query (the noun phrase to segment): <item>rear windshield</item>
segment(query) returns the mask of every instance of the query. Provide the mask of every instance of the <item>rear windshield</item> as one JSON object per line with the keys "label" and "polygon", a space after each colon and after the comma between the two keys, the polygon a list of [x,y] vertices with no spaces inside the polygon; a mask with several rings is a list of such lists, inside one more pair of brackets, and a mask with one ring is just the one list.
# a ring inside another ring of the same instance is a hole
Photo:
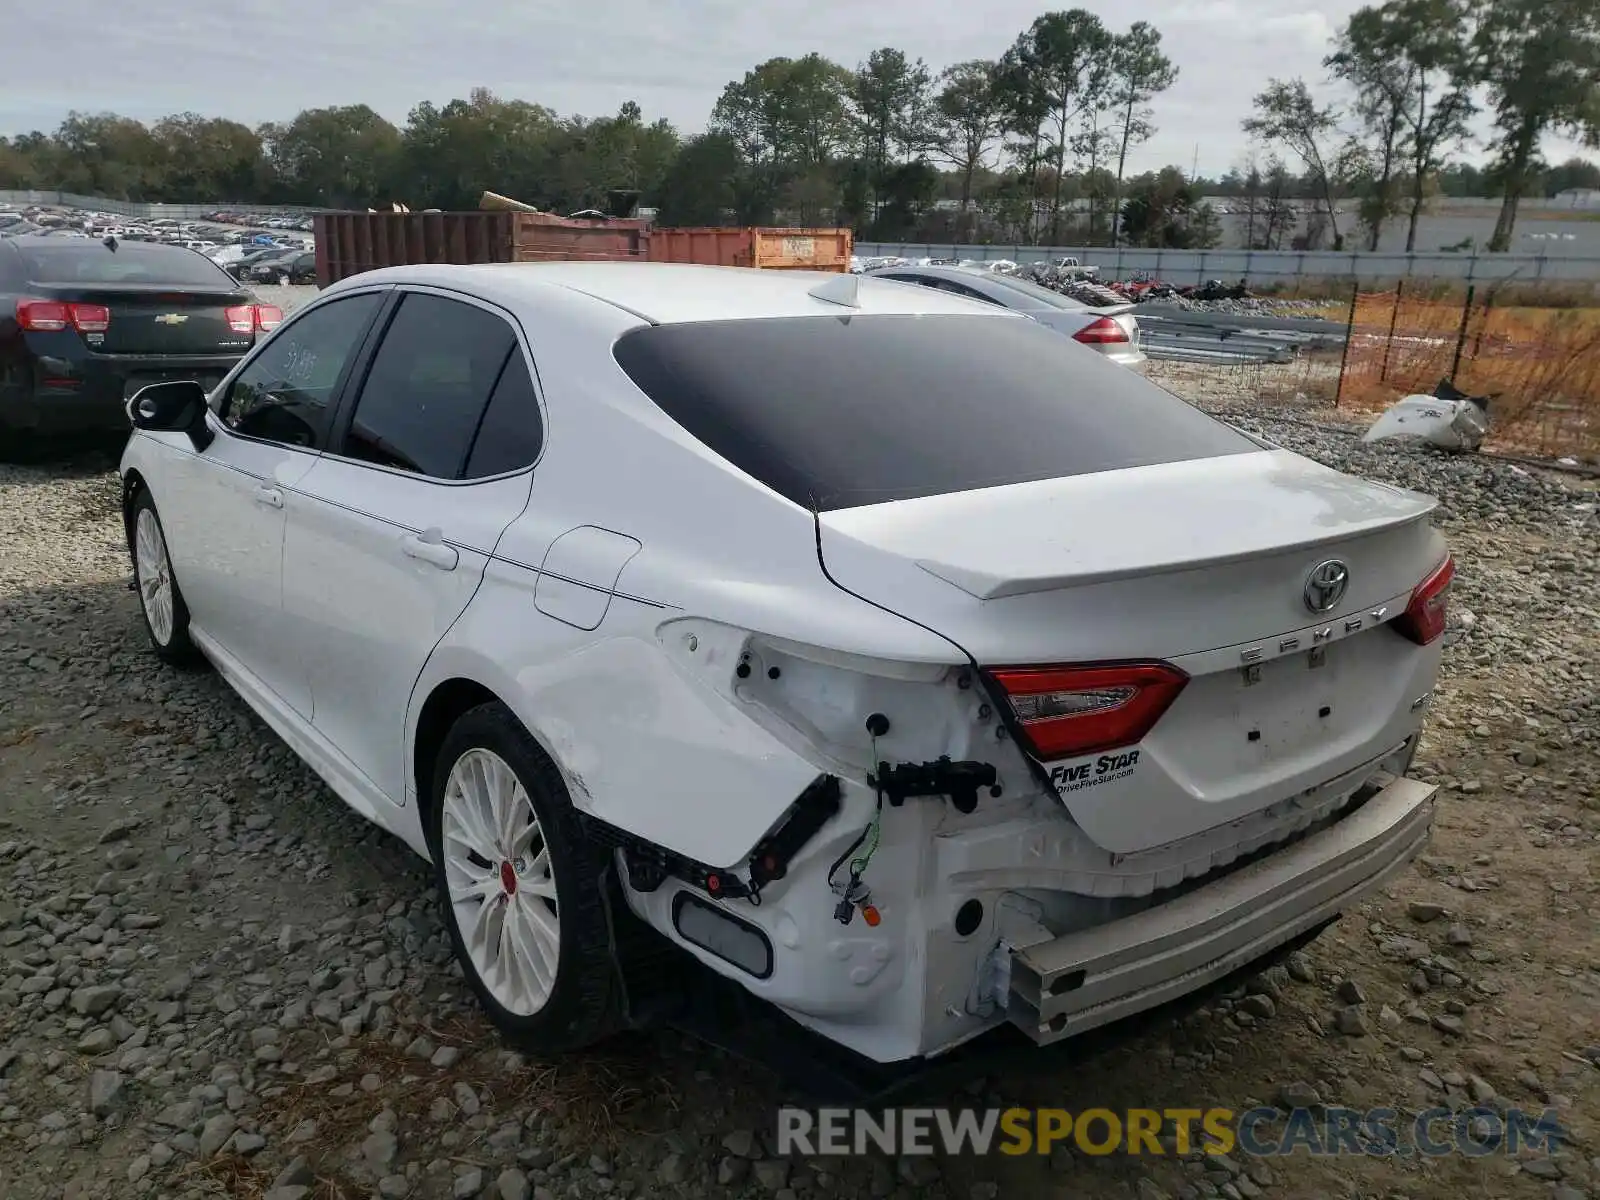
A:
{"label": "rear windshield", "polygon": [[636,385],[673,420],[733,465],[799,505],[823,511],[1008,484],[1255,451],[1258,446],[1149,381],[1031,320],[998,315],[788,317],[677,324],[637,329],[617,340],[615,358]]}
{"label": "rear windshield", "polygon": [[63,239],[57,244],[18,245],[29,281],[54,284],[152,284],[230,289],[237,286],[228,275],[201,254],[181,247],[119,240],[114,251],[101,242],[87,239]]}
{"label": "rear windshield", "polygon": [[1088,306],[1061,294],[1027,280],[1020,279],[997,272],[988,272],[989,282],[1032,299],[1038,307],[1074,310],[1082,310]]}

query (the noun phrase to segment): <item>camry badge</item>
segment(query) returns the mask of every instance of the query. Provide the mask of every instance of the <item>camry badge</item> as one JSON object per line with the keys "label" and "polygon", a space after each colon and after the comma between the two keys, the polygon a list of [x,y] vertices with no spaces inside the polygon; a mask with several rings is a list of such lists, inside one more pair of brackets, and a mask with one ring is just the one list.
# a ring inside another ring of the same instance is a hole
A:
{"label": "camry badge", "polygon": [[1334,609],[1344,598],[1349,582],[1349,569],[1343,561],[1336,559],[1328,559],[1315,566],[1307,576],[1303,591],[1303,599],[1308,610],[1313,613],[1323,613]]}
{"label": "camry badge", "polygon": [[180,313],[165,313],[155,317],[155,322],[167,325],[176,325],[185,322],[188,318],[186,314]]}

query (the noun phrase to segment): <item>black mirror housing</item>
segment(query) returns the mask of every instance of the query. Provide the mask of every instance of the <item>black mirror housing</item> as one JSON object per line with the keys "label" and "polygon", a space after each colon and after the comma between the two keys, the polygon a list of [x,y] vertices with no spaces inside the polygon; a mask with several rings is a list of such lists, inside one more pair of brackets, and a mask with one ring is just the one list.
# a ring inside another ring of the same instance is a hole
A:
{"label": "black mirror housing", "polygon": [[187,434],[197,451],[205,450],[214,436],[206,423],[207,393],[198,381],[181,380],[156,383],[143,387],[130,398],[127,408],[130,420],[135,428],[156,432],[179,432]]}

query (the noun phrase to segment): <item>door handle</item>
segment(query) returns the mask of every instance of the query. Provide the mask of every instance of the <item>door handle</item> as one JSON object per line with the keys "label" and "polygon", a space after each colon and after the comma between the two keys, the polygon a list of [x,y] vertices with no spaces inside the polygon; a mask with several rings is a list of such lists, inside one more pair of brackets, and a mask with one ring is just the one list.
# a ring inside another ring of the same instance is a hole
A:
{"label": "door handle", "polygon": [[255,498],[258,503],[274,508],[281,509],[284,505],[283,494],[278,488],[262,486],[255,491]]}
{"label": "door handle", "polygon": [[459,560],[458,550],[443,542],[442,531],[436,528],[431,528],[421,534],[407,535],[402,542],[402,549],[407,556],[424,562],[443,570],[455,570]]}

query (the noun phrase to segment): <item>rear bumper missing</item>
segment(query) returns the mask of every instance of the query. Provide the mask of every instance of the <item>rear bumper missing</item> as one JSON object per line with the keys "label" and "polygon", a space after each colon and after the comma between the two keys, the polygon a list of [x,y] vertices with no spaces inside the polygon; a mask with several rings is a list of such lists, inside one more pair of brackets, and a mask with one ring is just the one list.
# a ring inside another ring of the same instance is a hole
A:
{"label": "rear bumper missing", "polygon": [[1214,882],[1136,915],[1011,951],[1009,1019],[1040,1044],[1054,1042],[1155,1007],[1223,977],[1327,921],[1387,881],[1422,849],[1430,836],[1436,787],[1401,777],[1389,783],[1343,820]]}

